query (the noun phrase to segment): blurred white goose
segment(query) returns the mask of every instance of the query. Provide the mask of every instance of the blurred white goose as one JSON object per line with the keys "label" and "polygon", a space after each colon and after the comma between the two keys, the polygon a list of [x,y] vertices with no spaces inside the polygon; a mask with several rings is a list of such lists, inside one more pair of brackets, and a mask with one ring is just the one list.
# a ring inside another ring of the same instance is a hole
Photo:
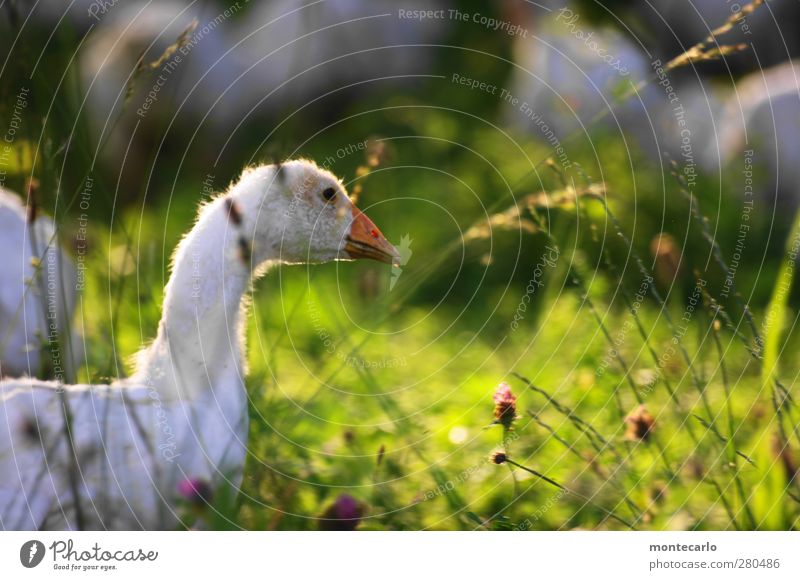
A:
{"label": "blurred white goose", "polygon": [[81,342],[68,332],[76,295],[76,271],[73,262],[58,245],[53,221],[47,216],[35,215],[35,210],[28,211],[16,194],[0,187],[0,247],[5,258],[0,274],[0,377],[23,376],[39,376],[42,370],[42,348],[49,352],[47,363],[51,376],[64,376],[69,365],[78,360],[76,354]]}
{"label": "blurred white goose", "polygon": [[[98,1],[51,0],[31,12],[56,24],[66,13],[79,26],[95,26],[78,58],[92,126],[98,137],[109,128],[109,121],[119,118],[120,130],[112,131],[104,154],[111,155],[127,148],[150,147],[149,139],[129,141],[133,127],[145,121],[136,132],[138,138],[159,116],[188,125],[192,132],[210,124],[212,130],[226,131],[251,118],[283,121],[287,113],[332,93],[330,98],[355,100],[377,90],[400,90],[434,70],[435,43],[445,39],[451,24],[448,20],[399,18],[396,0],[273,0],[269,2],[234,2],[223,7],[213,2],[189,2],[185,0],[126,0],[100,11],[96,20],[87,17],[87,10],[98,10]],[[132,75],[142,54],[151,63],[184,32],[194,17],[198,23],[182,47],[153,73],[136,81],[134,94],[125,99]],[[404,0],[399,12],[440,9],[449,4],[448,0]],[[312,106],[304,109],[304,115],[318,114]],[[137,158],[133,152],[126,157],[126,165]]]}
{"label": "blurred white goose", "polygon": [[[243,298],[254,275],[272,265],[368,258],[390,263],[398,254],[374,224],[350,202],[339,180],[310,161],[295,161],[248,169],[230,190],[202,207],[195,225],[178,245],[164,299],[163,312],[155,341],[139,355],[134,376],[108,385],[75,385],[61,390],[58,383],[22,380],[0,382],[0,523],[4,529],[145,529],[172,528],[181,523],[176,507],[188,488],[203,494],[223,484],[239,486],[246,453],[248,417],[242,357]],[[68,421],[72,442],[65,435]]]}
{"label": "blurred white goose", "polygon": [[[742,160],[750,157],[759,176],[756,180],[756,196],[769,203],[775,194],[784,209],[795,207],[800,203],[797,185],[800,181],[800,61],[787,61],[779,65],[751,73],[738,80],[734,91],[729,94],[720,119],[718,140],[723,162],[731,167],[736,163],[737,171],[741,171]],[[752,150],[753,154],[746,154],[746,150]]]}
{"label": "blurred white goose", "polygon": [[570,2],[553,0],[545,10],[539,3],[526,3],[515,12],[514,19],[532,33],[525,37],[516,37],[514,43],[515,63],[510,81],[510,93],[520,100],[520,104],[506,108],[505,116],[511,125],[522,128],[554,146],[579,132],[591,134],[599,129],[634,137],[638,145],[647,151],[657,149],[651,126],[651,117],[664,99],[652,84],[645,87],[635,96],[618,103],[618,97],[652,73],[641,46],[624,34],[610,26],[596,25],[581,17],[581,11]]}
{"label": "blurred white goose", "polygon": [[[765,217],[773,211],[772,203],[778,202],[777,209],[789,217],[800,202],[797,185],[800,180],[800,66],[797,61],[787,61],[779,65],[758,70],[742,77],[732,87],[690,79],[675,87],[685,112],[686,126],[691,127],[692,155],[708,175],[732,176],[730,189],[743,202],[756,200]],[[681,159],[681,130],[671,109],[664,109],[663,114],[663,126],[667,129],[665,141],[676,159]],[[752,180],[752,198],[746,197],[742,185],[742,171],[754,170],[755,176]]]}

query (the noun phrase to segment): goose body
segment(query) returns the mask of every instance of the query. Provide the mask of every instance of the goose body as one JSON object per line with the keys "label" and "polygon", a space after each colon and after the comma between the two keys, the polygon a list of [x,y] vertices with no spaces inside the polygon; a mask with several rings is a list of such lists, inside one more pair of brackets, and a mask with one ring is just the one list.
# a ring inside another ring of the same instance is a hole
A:
{"label": "goose body", "polygon": [[39,377],[43,362],[42,350],[49,350],[49,370],[56,376],[65,374],[67,367],[77,361],[80,341],[70,333],[69,322],[75,305],[77,276],[75,266],[69,257],[58,245],[53,221],[49,217],[30,215],[19,197],[10,191],[0,187],[0,246],[5,257],[0,275],[0,377],[29,375]]}
{"label": "goose body", "polygon": [[181,492],[187,482],[202,482],[211,489],[239,485],[247,450],[248,416],[242,357],[243,298],[254,274],[273,264],[368,258],[391,262],[397,253],[369,219],[352,205],[337,178],[308,161],[294,161],[278,166],[264,166],[248,170],[229,191],[201,208],[196,224],[178,245],[165,295],[163,313],[155,340],[138,355],[136,371],[130,378],[107,385],[70,385],[26,379],[0,382],[0,522],[5,529],[170,529],[181,525]]}

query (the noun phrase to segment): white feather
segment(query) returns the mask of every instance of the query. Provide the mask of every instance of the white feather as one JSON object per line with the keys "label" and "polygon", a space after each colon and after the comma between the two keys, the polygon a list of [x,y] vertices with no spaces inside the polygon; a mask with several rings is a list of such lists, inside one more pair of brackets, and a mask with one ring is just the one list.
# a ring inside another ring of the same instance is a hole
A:
{"label": "white feather", "polygon": [[80,356],[81,341],[77,335],[68,333],[76,296],[76,269],[71,259],[58,245],[54,223],[49,217],[39,216],[30,224],[28,220],[26,209],[17,195],[0,187],[0,246],[5,257],[0,274],[0,377],[38,375],[42,365],[42,348],[48,346],[54,363],[61,365],[64,374],[68,366],[74,367]]}

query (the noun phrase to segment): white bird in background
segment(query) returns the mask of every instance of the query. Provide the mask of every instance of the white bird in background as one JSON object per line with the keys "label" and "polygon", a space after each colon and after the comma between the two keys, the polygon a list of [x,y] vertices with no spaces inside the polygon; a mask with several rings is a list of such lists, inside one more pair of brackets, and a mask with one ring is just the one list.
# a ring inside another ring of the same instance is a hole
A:
{"label": "white bird in background", "polygon": [[[504,117],[512,124],[555,146],[586,130],[589,136],[597,129],[634,137],[633,143],[659,163],[667,152],[675,160],[688,153],[708,176],[720,175],[735,164],[739,176],[744,163],[758,169],[754,193],[762,199],[790,206],[798,204],[797,184],[800,180],[800,76],[795,60],[748,73],[733,85],[716,82],[708,75],[670,73],[663,81],[670,83],[668,90],[653,81],[621,101],[629,85],[651,78],[655,71],[651,62],[657,55],[663,64],[676,55],[673,48],[669,55],[646,54],[644,42],[653,43],[653,38],[640,39],[611,26],[591,23],[571,1],[554,0],[544,12],[539,5],[523,4],[514,17],[536,34],[516,38],[514,44],[517,66],[513,69],[509,92],[529,105],[528,116],[518,107],[509,107]],[[697,3],[697,9],[714,17],[704,19],[694,12],[692,2],[657,0],[664,16],[679,25],[673,30],[660,24],[674,42],[673,32],[688,39],[689,45],[707,36],[709,23],[722,22],[732,14],[733,5],[707,0]],[[760,31],[758,42],[771,41],[768,12],[756,12],[745,23]],[[732,43],[745,32],[737,25],[724,43]],[[742,191],[741,179],[733,185],[734,191]],[[655,14],[652,6],[642,6],[640,10]]]}
{"label": "white bird in background", "polygon": [[524,128],[536,137],[551,144],[564,142],[575,135],[585,132],[584,139],[590,139],[598,128],[618,134],[634,137],[638,146],[652,153],[657,152],[658,144],[652,125],[663,101],[659,92],[652,84],[639,88],[636,95],[619,102],[619,96],[632,92],[632,87],[653,74],[642,45],[612,26],[597,25],[582,17],[580,10],[571,3],[555,0],[546,10],[536,3],[517,5],[513,17],[530,33],[514,39],[514,60],[517,65],[512,70],[509,92],[521,101],[519,105],[508,107],[504,116],[511,125]]}
{"label": "white bird in background", "polygon": [[170,529],[180,524],[179,503],[187,490],[202,494],[224,485],[239,486],[247,450],[248,416],[243,364],[243,298],[256,274],[273,265],[367,258],[390,263],[399,255],[374,224],[350,202],[339,179],[307,160],[247,169],[229,191],[203,206],[193,228],[178,245],[164,299],[163,313],[155,340],[139,354],[134,376],[108,385],[68,385],[27,379],[0,381],[0,525],[6,529]]}
{"label": "white bird in background", "polygon": [[[748,74],[737,82],[735,88],[730,91],[720,120],[717,141],[720,147],[723,166],[737,167],[737,172],[742,171],[742,163],[749,160],[760,173],[755,194],[769,202],[776,194],[779,202],[795,207],[800,202],[798,187],[800,180],[800,64],[796,61],[788,61],[773,67]],[[741,189],[741,180],[736,184]],[[754,153],[747,154],[748,149]]]}
{"label": "white bird in background", "polygon": [[48,216],[36,215],[35,202],[27,208],[16,194],[0,187],[0,246],[5,257],[0,274],[0,377],[21,376],[41,376],[45,365],[52,376],[65,375],[78,361],[82,342],[69,326],[75,305],[77,275],[73,262],[58,244],[55,225]]}
{"label": "white bird in background", "polygon": [[[739,2],[714,0],[650,0],[646,2],[633,2],[629,4],[636,16],[630,20],[646,25],[645,41],[658,58],[667,60],[708,36],[711,31],[732,16],[738,14],[750,1]],[[760,8],[749,14],[728,31],[720,42],[726,44],[747,43],[752,48],[708,65],[716,68],[725,76],[762,68],[784,61],[789,55],[797,55],[800,48],[800,38],[796,33],[800,11],[800,3],[792,0],[770,0],[767,7]]]}
{"label": "white bird in background", "polygon": [[[690,152],[707,176],[718,176],[731,184],[733,194],[745,201],[755,201],[748,195],[755,195],[767,216],[771,211],[771,204],[777,202],[779,207],[790,209],[800,203],[797,186],[800,181],[800,68],[795,60],[746,74],[731,86],[689,79],[675,86],[686,127],[691,127]],[[665,107],[661,114],[665,148],[676,158],[681,160],[682,126],[677,123],[674,109]],[[745,197],[742,171],[754,171],[747,178],[752,180],[752,191]]]}
{"label": "white bird in background", "polygon": [[[96,25],[80,54],[82,82],[87,92],[87,108],[93,112],[89,119],[98,136],[120,117],[120,130],[110,133],[115,145],[107,147],[106,152],[125,151],[134,127],[145,121],[140,133],[162,115],[174,122],[187,122],[193,131],[204,125],[227,130],[246,120],[284,114],[331,93],[331,98],[360,99],[373,90],[393,90],[418,80],[420,75],[432,73],[436,48],[430,45],[442,41],[450,29],[450,20],[399,18],[395,0],[281,0],[232,4],[190,3],[179,0],[137,0],[113,5],[98,15],[97,21],[86,18],[86,8],[77,8],[72,1],[57,0],[62,9],[40,7],[32,12],[43,18],[48,10],[70,13]],[[136,81],[133,93],[126,98],[132,76],[143,53],[146,62],[154,61],[184,33],[194,18],[198,25],[186,35],[185,44],[151,72]],[[447,6],[446,0],[406,0],[400,8],[409,13],[416,9],[431,10]]]}

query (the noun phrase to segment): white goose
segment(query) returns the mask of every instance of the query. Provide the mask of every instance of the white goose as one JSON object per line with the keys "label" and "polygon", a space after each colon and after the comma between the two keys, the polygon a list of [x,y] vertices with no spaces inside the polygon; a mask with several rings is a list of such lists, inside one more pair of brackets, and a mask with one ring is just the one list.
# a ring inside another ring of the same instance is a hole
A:
{"label": "white goose", "polygon": [[178,245],[165,295],[162,318],[154,342],[139,355],[134,376],[108,385],[69,385],[25,379],[0,382],[0,526],[6,529],[169,529],[181,524],[176,507],[188,488],[204,493],[224,483],[238,487],[246,454],[248,426],[247,399],[243,379],[242,347],[243,298],[254,276],[271,265],[368,258],[390,263],[398,254],[373,223],[350,202],[339,179],[307,160],[247,169],[235,185],[201,209],[196,224]]}
{"label": "white goose", "polygon": [[78,361],[81,342],[78,337],[69,333],[69,322],[75,305],[77,276],[75,266],[67,254],[57,244],[54,222],[48,216],[36,215],[35,204],[27,208],[18,196],[0,186],[0,246],[5,257],[0,276],[0,377],[29,375],[37,377],[42,370],[42,349],[47,347],[52,376],[65,375],[68,367]]}

